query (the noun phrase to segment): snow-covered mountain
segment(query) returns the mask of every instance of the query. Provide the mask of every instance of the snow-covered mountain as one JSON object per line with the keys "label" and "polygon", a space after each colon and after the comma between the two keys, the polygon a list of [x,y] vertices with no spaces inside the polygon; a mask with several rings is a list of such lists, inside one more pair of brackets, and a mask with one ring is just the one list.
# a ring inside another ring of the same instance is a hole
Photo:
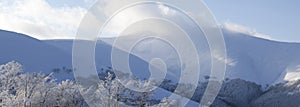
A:
{"label": "snow-covered mountain", "polygon": [[[199,40],[199,42],[203,42],[203,46],[200,54],[201,79],[209,74],[210,68],[210,59],[214,58],[217,60],[224,61],[227,65],[226,78],[233,79],[239,78],[248,81],[254,82],[263,86],[275,84],[284,81],[299,79],[299,75],[300,55],[298,54],[300,51],[300,43],[288,43],[268,40],[260,38],[255,37],[251,35],[240,33],[225,29],[222,29],[225,41],[227,53],[227,60],[225,61],[222,56],[211,54],[209,50],[208,45],[205,40]],[[152,56],[159,56],[164,58],[165,63],[169,64],[168,71],[174,72],[179,75],[180,69],[180,62],[176,50],[168,46],[164,43],[160,41],[154,39],[150,40],[139,43],[139,45],[134,48],[133,54],[143,59],[147,59]],[[134,36],[123,36],[125,37],[119,37],[124,41],[135,40]],[[108,44],[113,44],[114,38],[101,39]]]}
{"label": "snow-covered mountain", "polygon": [[[276,84],[280,82],[296,80],[300,78],[300,55],[298,54],[300,51],[300,43],[288,43],[273,41],[255,37],[250,35],[235,32],[223,29],[223,31],[227,52],[227,60],[224,60],[223,57],[211,53],[207,47],[208,46],[205,40],[201,41],[203,46],[200,55],[201,62],[200,63],[201,69],[200,80],[207,80],[211,64],[211,57],[224,62],[227,63],[226,78],[233,81],[224,84],[215,103],[217,105],[241,105],[255,101],[253,104],[262,104],[259,99],[259,98],[264,99],[269,97],[271,95],[264,94],[260,90],[258,85],[267,86]],[[67,71],[72,70],[72,46],[73,40],[38,40],[22,34],[0,30],[0,63],[4,64],[10,61],[14,60],[21,63],[25,71],[34,72],[42,72],[46,74],[54,73],[54,76],[60,80],[74,78],[73,73]],[[176,83],[180,77],[180,61],[175,49],[162,42],[155,39],[148,39],[148,40],[141,42],[133,48],[129,61],[130,67],[134,75],[141,79],[146,78],[150,76],[149,69],[149,65],[146,60],[153,57],[160,57],[165,61],[168,72],[166,77]],[[119,48],[111,45],[116,38],[101,38],[96,45],[96,60],[95,58],[97,69],[100,72],[111,67],[111,53],[112,49],[120,49],[120,52],[127,53]],[[158,88],[156,97],[161,98],[168,96],[172,93],[161,88]],[[120,38],[125,41],[134,40],[134,36],[126,36]],[[237,87],[249,87],[236,92]],[[190,101],[190,105],[197,105],[196,102]],[[244,82],[244,80],[257,83],[256,84]],[[266,90],[274,90],[272,87]],[[240,98],[242,93],[245,97]],[[86,41],[82,40],[82,42],[92,42],[90,41]],[[201,95],[202,92],[195,92]],[[251,94],[246,90],[251,90]],[[200,89],[205,89],[205,87],[201,87]],[[261,97],[255,98],[258,96],[263,96]],[[254,94],[256,96],[250,96]]]}
{"label": "snow-covered mountain", "polygon": [[[4,64],[11,61],[16,61],[22,64],[24,68],[24,71],[35,72],[42,72],[46,74],[50,74],[50,73],[54,72],[55,77],[60,80],[67,79],[73,79],[74,77],[73,73],[69,70],[72,70],[72,48],[73,40],[55,40],[43,41],[30,37],[26,35],[0,30],[0,45],[2,46],[0,49],[0,63]],[[99,72],[106,69],[111,67],[111,63],[110,54],[112,47],[103,42],[98,42],[96,50],[96,57],[95,61]],[[142,79],[146,78],[150,75],[147,71],[148,65],[146,62],[135,56],[131,55],[132,63],[139,66],[131,66],[131,71],[135,71],[134,75]],[[91,42],[89,41],[83,41],[81,42]]]}
{"label": "snow-covered mountain", "polygon": [[[297,76],[300,66],[300,55],[298,54],[300,49],[300,44],[296,43],[287,43],[268,40],[263,39],[251,36],[252,35],[243,34],[223,29],[223,32],[227,50],[228,58],[226,62],[227,66],[226,78],[232,79],[237,78],[258,83],[259,84],[264,85],[277,83],[286,80],[294,80],[300,78]],[[71,68],[72,40],[49,40],[43,41],[32,38],[28,36],[6,31],[0,31],[0,43],[2,47],[0,53],[0,60],[2,64],[12,60],[15,60],[23,64],[26,71],[38,72],[42,71],[48,73],[52,72],[56,68]],[[154,40],[144,42],[135,48],[136,48],[130,58],[132,59],[130,63],[132,69],[137,77],[142,78],[146,78],[150,75],[148,71],[148,63],[142,60],[148,57],[158,55],[156,56],[164,57],[168,68],[169,75],[169,79],[173,79],[180,78],[180,71],[179,60],[175,51],[163,43]],[[111,66],[111,44],[114,38],[107,38],[97,42],[96,51],[96,58],[97,68],[99,69]],[[205,48],[202,55],[201,53],[202,62],[201,60],[201,76],[204,77],[209,75],[202,71],[210,71],[210,59],[211,57],[215,58],[220,56],[211,55]],[[67,76],[63,76],[60,74],[61,77],[70,77],[73,75]],[[126,40],[130,40],[131,37],[126,37]]]}
{"label": "snow-covered mountain", "polygon": [[298,69],[300,62],[300,54],[298,54],[300,51],[300,43],[287,43],[268,40],[255,37],[248,35],[224,30],[223,33],[224,33],[227,50],[228,56],[232,62],[235,62],[233,66],[228,65],[228,72],[227,77],[234,78],[240,78],[246,80],[255,82],[264,85],[269,84],[269,85],[284,81],[288,81],[293,80],[300,77],[289,77],[290,73],[298,74]]}

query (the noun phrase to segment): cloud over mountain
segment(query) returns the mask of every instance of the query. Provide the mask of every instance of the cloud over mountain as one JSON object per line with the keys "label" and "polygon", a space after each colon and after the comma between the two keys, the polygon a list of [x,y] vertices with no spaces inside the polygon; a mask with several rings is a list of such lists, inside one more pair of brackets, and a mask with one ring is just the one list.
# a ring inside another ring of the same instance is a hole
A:
{"label": "cloud over mountain", "polygon": [[272,38],[268,35],[257,32],[256,29],[251,28],[244,25],[239,24],[228,21],[223,24],[223,28],[234,32],[245,34],[253,36],[260,38],[269,39],[267,40],[272,40]]}
{"label": "cloud over mountain", "polygon": [[87,10],[79,6],[75,7],[64,6],[60,7],[56,7],[52,6],[45,0],[13,0],[11,1],[0,1],[0,29],[18,32],[34,36],[34,37],[39,39],[68,38],[72,38],[75,34],[79,23]]}

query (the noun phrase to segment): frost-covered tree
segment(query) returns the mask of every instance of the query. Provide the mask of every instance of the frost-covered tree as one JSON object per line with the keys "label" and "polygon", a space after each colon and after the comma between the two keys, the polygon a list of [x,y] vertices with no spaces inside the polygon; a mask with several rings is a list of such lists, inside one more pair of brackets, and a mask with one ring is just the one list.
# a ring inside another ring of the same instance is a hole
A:
{"label": "frost-covered tree", "polygon": [[19,63],[12,61],[14,62],[10,62],[4,65],[0,65],[0,97],[1,103],[0,101],[0,106],[17,106],[18,101],[17,100],[16,91],[18,87],[19,86],[17,86],[19,82],[18,79],[19,78],[18,75],[23,72],[22,67]]}
{"label": "frost-covered tree", "polygon": [[77,107],[83,105],[84,105],[84,100],[80,94],[80,93],[78,89],[78,85],[76,85],[73,81],[69,80],[64,80],[66,81],[63,81],[57,85],[50,91],[52,95],[54,98],[55,102],[57,106],[65,106],[70,107],[68,106]]}
{"label": "frost-covered tree", "polygon": [[55,85],[54,80],[50,79],[52,78],[48,76],[40,73],[34,73],[30,74],[22,74],[18,76],[18,81],[16,89],[16,94],[17,98],[19,101],[24,100],[21,102],[23,105],[24,106],[31,106],[43,103],[43,100],[47,100],[45,98],[50,96],[47,96],[47,93],[49,93],[49,89]]}
{"label": "frost-covered tree", "polygon": [[[94,96],[90,98],[89,97],[90,102],[94,104],[98,104],[105,105],[109,107],[116,107],[122,105],[140,106],[144,106],[149,105],[148,102],[151,98],[150,99],[150,95],[152,95],[152,92],[137,92],[129,89],[124,86],[120,83],[118,79],[116,79],[114,75],[109,72],[106,73],[108,73],[104,80],[100,80],[97,85],[97,88],[90,87],[89,89],[86,89],[82,92],[84,93],[88,96]],[[136,81],[136,83],[131,82],[128,84],[134,84],[134,86],[139,87],[145,86],[143,85],[145,84],[140,81]]]}
{"label": "frost-covered tree", "polygon": [[110,73],[109,72],[106,78],[105,76],[105,80],[101,80],[98,84],[98,88],[96,92],[97,93],[97,97],[100,99],[99,103],[101,103],[103,105],[107,105],[109,107],[113,107],[119,105],[116,103],[121,101],[121,94],[125,89],[125,87],[116,80],[113,79],[113,75]]}
{"label": "frost-covered tree", "polygon": [[138,80],[134,81],[130,81],[125,85],[129,85],[127,87],[138,89],[142,89],[139,92],[131,90],[132,89],[126,89],[125,91],[125,95],[128,97],[126,98],[122,98],[127,100],[124,102],[127,102],[125,103],[135,106],[147,106],[151,105],[151,101],[153,100],[154,92],[150,89],[152,88],[151,83],[151,81],[145,81]]}
{"label": "frost-covered tree", "polygon": [[[53,106],[54,103],[60,106],[76,106],[83,105],[83,100],[76,88],[76,86],[73,82],[69,81],[64,81],[58,84],[57,83],[53,77],[52,79],[52,74],[47,75],[40,73],[23,73],[22,66],[18,63],[13,61],[8,63],[4,65],[0,65],[0,106],[21,106],[25,107],[30,106],[30,107],[35,106],[33,107],[46,106]],[[61,94],[63,96],[56,97]]]}

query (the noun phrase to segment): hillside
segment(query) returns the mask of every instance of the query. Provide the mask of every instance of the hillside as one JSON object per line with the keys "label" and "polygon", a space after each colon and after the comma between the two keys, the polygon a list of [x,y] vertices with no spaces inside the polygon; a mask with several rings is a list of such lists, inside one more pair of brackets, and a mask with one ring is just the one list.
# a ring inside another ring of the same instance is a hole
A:
{"label": "hillside", "polygon": [[[64,68],[67,69],[71,69],[71,54],[66,53],[60,49],[53,46],[47,44],[42,41],[30,37],[26,35],[16,33],[7,31],[0,30],[0,46],[1,44],[0,51],[0,63],[3,64],[12,61],[16,61],[23,64],[23,67],[24,71],[37,72],[42,72],[46,74],[52,73],[51,72],[55,69],[60,69]],[[60,74],[53,74],[58,78],[63,79],[68,78],[72,78],[74,74],[69,74],[64,72]]]}
{"label": "hillside", "polygon": [[[289,43],[273,41],[255,37],[250,35],[234,32],[229,30],[223,29],[223,33],[225,41],[227,53],[227,60],[225,63],[227,64],[226,77],[230,79],[235,79],[239,78],[248,81],[254,82],[258,84],[265,85],[270,85],[285,81],[298,79],[300,78],[294,75],[298,74],[300,62],[300,55],[298,54],[300,49],[300,44],[296,43]],[[173,48],[158,40],[153,39],[141,43],[133,49],[133,54],[138,56],[143,59],[147,59],[152,56],[160,56],[169,65],[168,67],[169,71],[174,72],[178,75],[180,75],[180,63],[176,52]],[[221,60],[222,56],[215,55],[210,53],[207,42],[203,39],[198,41],[202,44],[200,56],[201,62],[200,61],[201,71],[201,80],[209,74],[211,63],[210,59],[215,57],[215,60]],[[134,40],[135,37],[131,35],[118,38],[124,41]],[[114,38],[105,38],[101,40],[111,45]]]}

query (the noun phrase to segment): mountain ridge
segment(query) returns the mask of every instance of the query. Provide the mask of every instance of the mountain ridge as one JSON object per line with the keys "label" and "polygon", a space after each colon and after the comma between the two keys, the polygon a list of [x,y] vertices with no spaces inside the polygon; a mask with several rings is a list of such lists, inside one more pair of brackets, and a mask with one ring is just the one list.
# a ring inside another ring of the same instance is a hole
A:
{"label": "mountain ridge", "polygon": [[[263,85],[270,85],[278,83],[287,80],[287,81],[292,79],[286,77],[289,72],[298,73],[297,69],[300,64],[300,56],[297,54],[300,49],[300,43],[283,42],[264,39],[245,34],[222,29],[223,34],[228,53],[228,58],[230,63],[228,63],[227,68],[226,78],[240,78],[247,81],[251,81]],[[49,52],[50,50],[57,51],[57,53],[63,54],[61,58],[55,58],[62,63],[68,63],[65,65],[71,68],[72,41],[72,39],[39,40],[23,34],[8,31],[0,30],[0,39],[2,46],[8,46],[10,46],[6,44],[23,43],[15,40],[30,40],[32,41],[27,43],[27,48],[36,47],[37,44],[31,45],[33,46],[28,45],[32,42],[36,43],[41,44],[46,47],[50,47],[52,49],[46,50],[49,48],[37,52],[41,52],[46,55],[42,56],[44,57],[52,56],[48,54],[53,54],[53,52]],[[4,55],[4,51],[1,52],[0,57],[1,63],[7,62],[16,58],[15,60],[26,58],[25,60],[30,61],[33,56],[27,55],[28,59],[25,56],[21,57],[16,57],[8,58],[4,59],[4,57],[9,57],[7,52]],[[108,51],[104,56],[109,57],[110,53],[108,46],[113,40],[113,38],[106,38],[102,39],[103,43],[97,43],[100,48],[107,48],[103,50]],[[147,46],[156,47],[160,44],[151,43],[149,44],[141,44]],[[203,57],[207,57],[204,62],[210,59],[209,53]],[[143,67],[139,68],[140,69],[147,68],[147,64],[144,62]],[[201,70],[207,71],[211,68],[205,67]],[[6,50],[10,47],[2,47],[1,51],[2,50]],[[169,70],[177,70],[180,68],[171,68]],[[38,60],[34,62],[45,62],[41,60]],[[171,55],[170,57],[174,59],[176,57]],[[18,52],[23,52],[20,48]],[[147,56],[147,52],[142,54]],[[210,66],[206,62],[205,66]],[[15,45],[13,46],[22,47],[19,45]],[[54,63],[55,61],[51,60],[50,62]],[[12,37],[6,35],[14,35]],[[139,49],[143,50],[143,46]],[[39,47],[40,50],[44,47]],[[46,71],[51,73],[51,70]],[[22,46],[26,46],[26,42],[25,45],[23,44]],[[25,68],[27,68],[25,62]],[[296,70],[292,70],[293,67]],[[201,76],[209,75],[205,74]],[[66,59],[65,55],[68,56]],[[53,43],[48,43],[52,41]],[[67,41],[67,43],[62,43]],[[8,42],[10,41],[15,43]],[[139,54],[138,52],[135,54]],[[175,66],[176,64],[172,65]]]}

